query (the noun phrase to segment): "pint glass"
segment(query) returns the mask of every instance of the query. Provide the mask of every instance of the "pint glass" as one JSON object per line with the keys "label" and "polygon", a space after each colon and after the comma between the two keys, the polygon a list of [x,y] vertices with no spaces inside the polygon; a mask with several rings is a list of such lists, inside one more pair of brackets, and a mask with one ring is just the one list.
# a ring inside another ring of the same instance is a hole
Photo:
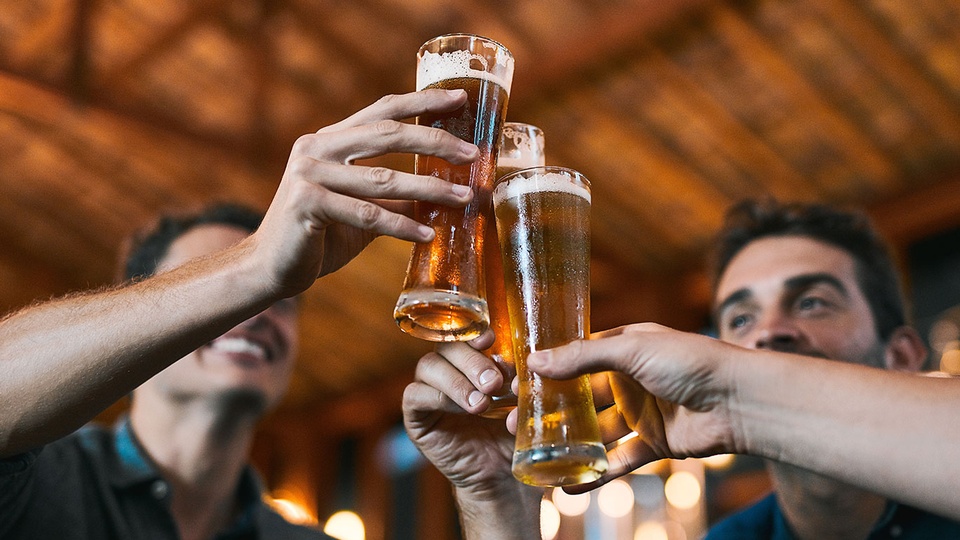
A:
{"label": "pint glass", "polygon": [[[503,270],[495,219],[491,204],[484,234],[484,268],[490,323],[496,338],[494,345],[483,351],[497,362],[504,376],[504,385],[492,398],[492,404],[481,416],[493,418],[504,418],[517,403],[517,399],[510,389],[511,382],[516,373],[511,330],[503,279]],[[503,127],[500,151],[497,161],[496,178],[500,178],[509,173],[528,167],[543,166],[545,161],[543,132],[537,127],[529,124],[514,122],[506,122]]]}
{"label": "pint glass", "polygon": [[416,155],[415,167],[416,174],[435,176],[451,182],[471,186],[475,196],[465,208],[452,208],[421,202],[415,203],[415,219],[435,229],[434,241],[414,245],[403,288],[394,312],[395,319],[402,330],[418,338],[433,341],[467,341],[485,332],[489,322],[483,270],[485,215],[482,208],[489,205],[502,128],[512,79],[514,60],[507,49],[494,41],[474,35],[455,34],[437,37],[424,44],[418,54],[417,88],[466,89],[468,96],[467,103],[457,110],[438,114],[425,114],[418,117],[418,124],[441,128],[480,147],[480,156],[473,164],[455,165],[434,156]]}
{"label": "pint glass", "polygon": [[543,378],[526,369],[526,358],[531,352],[558,346],[589,336],[589,305],[590,188],[588,180],[576,171],[558,167],[539,167],[520,170],[498,179],[493,195],[503,263],[508,307],[514,335],[514,349],[519,380],[518,426],[512,473],[526,484],[552,486],[584,483],[597,479],[607,468],[606,452],[601,440],[588,375],[567,382]]}

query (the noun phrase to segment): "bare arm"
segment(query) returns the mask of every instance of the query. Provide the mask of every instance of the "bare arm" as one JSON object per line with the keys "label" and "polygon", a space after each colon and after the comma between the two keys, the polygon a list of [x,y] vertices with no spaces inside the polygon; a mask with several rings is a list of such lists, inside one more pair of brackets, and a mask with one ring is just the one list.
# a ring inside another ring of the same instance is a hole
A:
{"label": "bare arm", "polygon": [[960,501],[954,496],[960,480],[960,462],[953,458],[960,443],[960,425],[954,415],[960,404],[960,380],[938,379],[768,351],[747,350],[702,336],[674,331],[657,325],[641,324],[605,333],[597,339],[575,343],[549,352],[532,354],[527,365],[544,375],[563,378],[582,372],[617,370],[611,381],[618,406],[600,417],[608,441],[636,430],[641,436],[611,452],[611,467],[602,483],[653,460],[665,457],[701,456],[721,452],[749,453],[797,465],[934,512],[960,519]]}
{"label": "bare arm", "polygon": [[425,153],[463,164],[477,158],[478,148],[440,130],[399,122],[425,112],[449,110],[464,103],[465,93],[433,90],[384,98],[341,122],[297,139],[273,201],[259,229],[240,244],[206,259],[129,286],[67,298],[27,308],[0,321],[0,457],[10,456],[61,437],[94,417],[99,411],[190,351],[279,300],[302,292],[319,277],[347,263],[377,235],[385,234],[412,241],[430,240],[434,232],[405,215],[414,199],[454,206],[465,204],[472,196],[441,180],[382,168],[355,166],[352,161],[393,152]]}
{"label": "bare arm", "polygon": [[407,433],[423,454],[453,485],[464,537],[468,539],[522,540],[540,538],[539,515],[542,490],[522,484],[513,477],[511,467],[514,439],[499,420],[479,417],[491,403],[487,393],[495,392],[501,387],[502,377],[494,362],[479,351],[490,345],[491,332],[469,343],[440,343],[434,352],[426,355],[418,362],[415,379],[405,390],[403,403],[404,421]]}

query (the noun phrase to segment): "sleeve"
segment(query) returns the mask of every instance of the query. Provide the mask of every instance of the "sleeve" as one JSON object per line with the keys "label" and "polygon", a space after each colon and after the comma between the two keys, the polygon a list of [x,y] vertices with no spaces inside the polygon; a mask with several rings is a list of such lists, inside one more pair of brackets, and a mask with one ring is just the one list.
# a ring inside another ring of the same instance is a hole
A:
{"label": "sleeve", "polygon": [[16,538],[17,525],[22,522],[24,514],[30,499],[30,494],[34,484],[35,463],[42,448],[7,458],[0,459],[0,538]]}

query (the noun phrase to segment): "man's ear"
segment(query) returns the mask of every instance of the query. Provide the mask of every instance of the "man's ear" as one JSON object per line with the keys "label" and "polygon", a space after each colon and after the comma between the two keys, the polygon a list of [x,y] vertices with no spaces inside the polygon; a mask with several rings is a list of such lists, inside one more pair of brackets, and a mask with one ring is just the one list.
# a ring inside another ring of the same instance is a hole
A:
{"label": "man's ear", "polygon": [[916,330],[907,326],[901,326],[894,330],[886,345],[885,350],[884,362],[887,369],[912,372],[920,371],[923,367],[928,354],[928,349]]}

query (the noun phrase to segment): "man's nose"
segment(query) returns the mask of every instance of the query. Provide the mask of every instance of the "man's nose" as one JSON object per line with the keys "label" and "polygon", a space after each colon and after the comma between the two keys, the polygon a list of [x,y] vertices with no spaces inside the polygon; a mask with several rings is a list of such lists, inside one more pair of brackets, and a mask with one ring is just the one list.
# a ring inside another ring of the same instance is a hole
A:
{"label": "man's nose", "polygon": [[754,348],[786,352],[798,352],[802,339],[801,332],[789,319],[779,314],[765,317],[756,330],[755,339],[753,344]]}

